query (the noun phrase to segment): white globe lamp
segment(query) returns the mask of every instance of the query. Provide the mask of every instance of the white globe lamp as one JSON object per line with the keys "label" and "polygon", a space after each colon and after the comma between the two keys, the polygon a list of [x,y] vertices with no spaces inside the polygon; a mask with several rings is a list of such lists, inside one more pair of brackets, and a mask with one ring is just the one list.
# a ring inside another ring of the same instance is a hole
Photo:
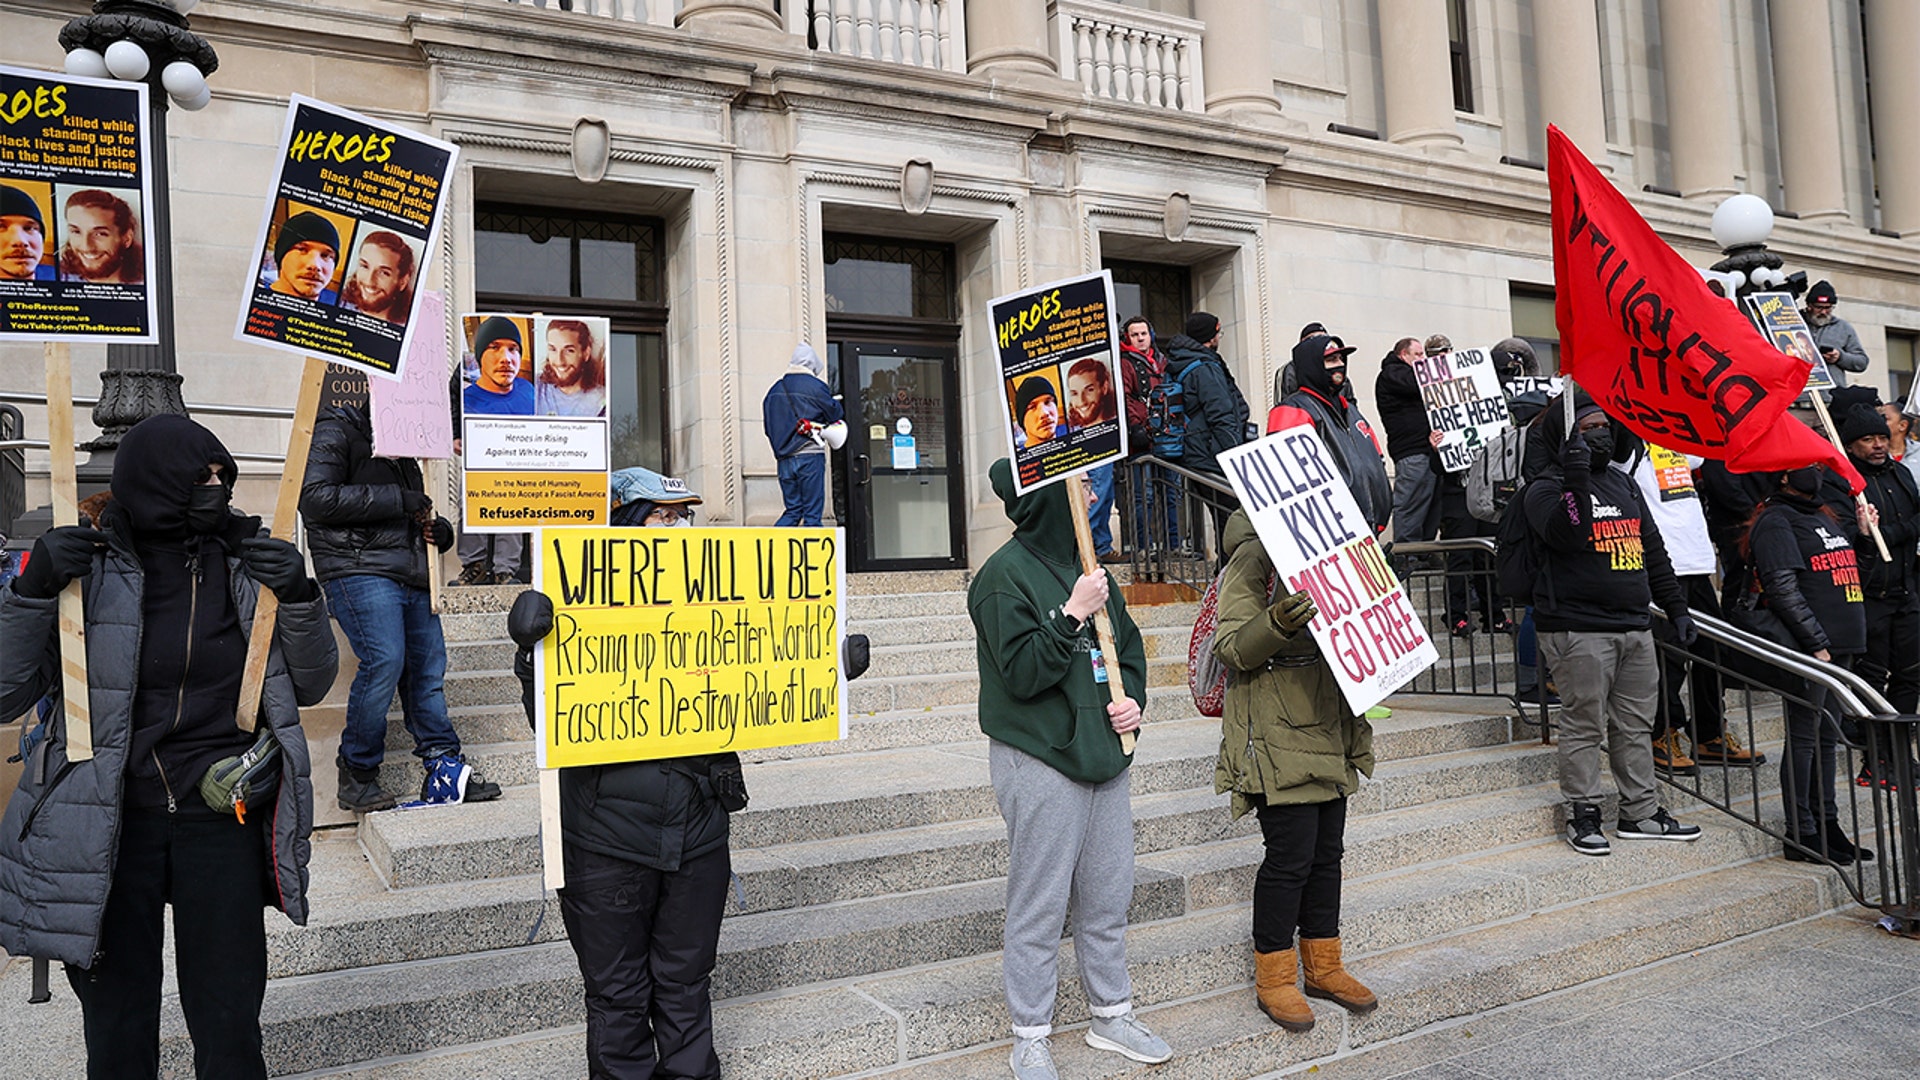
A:
{"label": "white globe lamp", "polygon": [[144,79],[150,71],[151,63],[147,54],[138,44],[129,40],[120,40],[109,45],[104,54],[106,67],[115,78],[127,81],[138,81]]}
{"label": "white globe lamp", "polygon": [[1774,214],[1767,202],[1758,196],[1750,194],[1739,194],[1726,199],[1714,211],[1711,221],[1711,231],[1716,242],[1725,250],[1764,243],[1774,227]]}
{"label": "white globe lamp", "polygon": [[78,48],[66,54],[64,68],[67,73],[75,76],[97,78],[107,78],[111,74],[104,56],[96,50],[84,48]]}
{"label": "white globe lamp", "polygon": [[184,103],[198,96],[207,86],[204,77],[196,66],[184,60],[177,60],[167,65],[161,72],[161,83],[171,97],[178,102]]}
{"label": "white globe lamp", "polygon": [[198,111],[205,108],[211,101],[211,89],[203,81],[197,94],[187,97],[178,97],[173,100],[185,111]]}

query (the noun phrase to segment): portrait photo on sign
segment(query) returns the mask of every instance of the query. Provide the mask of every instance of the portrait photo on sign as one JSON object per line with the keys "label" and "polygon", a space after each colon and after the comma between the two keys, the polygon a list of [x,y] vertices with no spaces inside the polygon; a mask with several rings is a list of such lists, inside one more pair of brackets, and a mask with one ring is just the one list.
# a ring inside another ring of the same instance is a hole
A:
{"label": "portrait photo on sign", "polygon": [[534,318],[522,315],[490,314],[468,314],[462,319],[467,351],[463,359],[463,387],[462,407],[464,415],[534,416],[535,392],[529,367],[529,343],[536,341],[533,331]]}
{"label": "portrait photo on sign", "polygon": [[278,200],[259,266],[259,283],[273,293],[331,306],[339,304],[341,284],[347,268],[341,254],[350,246],[357,224],[353,218],[284,198]]}
{"label": "portrait photo on sign", "polygon": [[57,220],[51,212],[52,185],[47,182],[0,177],[0,281],[52,281],[56,276],[49,235],[57,235],[48,223]]}
{"label": "portrait photo on sign", "polygon": [[139,284],[145,281],[146,252],[141,240],[141,201],[138,189],[72,184],[56,184],[53,191],[60,213],[57,271],[60,281],[99,284]]}
{"label": "portrait photo on sign", "polygon": [[535,396],[534,415],[550,417],[604,417],[607,413],[607,348],[610,322],[604,317],[554,317],[534,319],[536,349],[528,350],[530,358],[537,358],[537,363],[530,363]]}
{"label": "portrait photo on sign", "polygon": [[389,229],[364,229],[356,242],[354,252],[343,271],[339,305],[343,310],[365,314],[397,326],[405,325],[413,308],[419,268],[423,262],[422,243]]}
{"label": "portrait photo on sign", "polygon": [[1077,431],[1117,420],[1118,406],[1113,371],[1104,357],[1087,356],[1060,366],[1061,379],[1066,388],[1065,420],[1068,430]]}
{"label": "portrait photo on sign", "polygon": [[1057,368],[1047,367],[1007,380],[1005,389],[1012,404],[1011,413],[1015,420],[1013,436],[1015,446],[1023,449],[1037,447],[1069,434],[1059,386],[1060,373]]}

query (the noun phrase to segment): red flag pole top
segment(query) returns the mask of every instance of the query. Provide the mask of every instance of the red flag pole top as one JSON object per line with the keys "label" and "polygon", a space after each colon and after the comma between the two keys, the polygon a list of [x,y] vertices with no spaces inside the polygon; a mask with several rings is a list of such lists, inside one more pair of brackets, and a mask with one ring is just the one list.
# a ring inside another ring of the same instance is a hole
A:
{"label": "red flag pole top", "polygon": [[1843,453],[1800,422],[1779,423],[1805,386],[1810,366],[1768,344],[1734,305],[1709,290],[1698,272],[1654,233],[1629,202],[1556,126],[1548,129],[1553,254],[1562,369],[1612,415],[1645,440],[1677,452],[1726,461],[1733,471],[1758,472],[1823,463],[1846,479],[1855,494],[1865,483]]}

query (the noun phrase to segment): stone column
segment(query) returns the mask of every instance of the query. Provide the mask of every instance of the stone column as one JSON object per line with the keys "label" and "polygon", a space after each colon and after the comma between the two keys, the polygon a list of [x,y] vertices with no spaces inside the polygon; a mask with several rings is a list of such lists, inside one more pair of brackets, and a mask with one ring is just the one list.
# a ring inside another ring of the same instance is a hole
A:
{"label": "stone column", "polygon": [[1282,108],[1274,95],[1269,6],[1266,0],[1193,0],[1193,17],[1205,24],[1202,46],[1205,86],[1205,107],[1207,112],[1241,114],[1252,118],[1278,116]]}
{"label": "stone column", "polygon": [[1905,234],[1920,232],[1920,139],[1914,136],[1920,129],[1920,66],[1914,65],[1914,46],[1920,42],[1920,4],[1875,1],[1866,6],[1866,31],[1869,66],[1872,73],[1871,92],[1876,177],[1880,197],[1881,227]]}
{"label": "stone column", "polygon": [[686,0],[675,20],[675,25],[693,30],[741,33],[758,38],[767,30],[784,37],[786,33],[785,28],[772,0]]}
{"label": "stone column", "polygon": [[1782,176],[1786,206],[1804,221],[1843,220],[1847,217],[1842,164],[1842,146],[1830,4],[1825,0],[1771,0],[1769,7],[1772,54]]}
{"label": "stone column", "polygon": [[1611,172],[1607,151],[1599,34],[1595,4],[1590,0],[1535,0],[1533,6],[1534,56],[1543,122],[1558,126],[1600,169]]}
{"label": "stone column", "polygon": [[1719,201],[1739,192],[1734,179],[1739,170],[1736,140],[1736,91],[1728,35],[1730,23],[1724,0],[1689,0],[1659,5],[1669,135],[1675,187],[1686,197]]}
{"label": "stone column", "polygon": [[969,72],[1017,75],[1059,77],[1059,68],[1048,47],[1048,18],[1045,0],[965,0],[965,17]]}
{"label": "stone column", "polygon": [[1455,124],[1449,57],[1448,23],[1444,6],[1431,0],[1379,0],[1378,5],[1387,140],[1399,144],[1417,147],[1455,147],[1463,143]]}

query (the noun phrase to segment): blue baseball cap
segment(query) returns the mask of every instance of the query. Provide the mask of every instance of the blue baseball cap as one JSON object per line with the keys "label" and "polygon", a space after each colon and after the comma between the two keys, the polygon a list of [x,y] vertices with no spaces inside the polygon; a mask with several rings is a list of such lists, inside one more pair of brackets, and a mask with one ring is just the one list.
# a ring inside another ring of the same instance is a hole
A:
{"label": "blue baseball cap", "polygon": [[631,467],[613,472],[610,484],[611,495],[616,506],[637,502],[672,505],[685,505],[700,504],[703,499],[680,479],[666,476],[644,467]]}

